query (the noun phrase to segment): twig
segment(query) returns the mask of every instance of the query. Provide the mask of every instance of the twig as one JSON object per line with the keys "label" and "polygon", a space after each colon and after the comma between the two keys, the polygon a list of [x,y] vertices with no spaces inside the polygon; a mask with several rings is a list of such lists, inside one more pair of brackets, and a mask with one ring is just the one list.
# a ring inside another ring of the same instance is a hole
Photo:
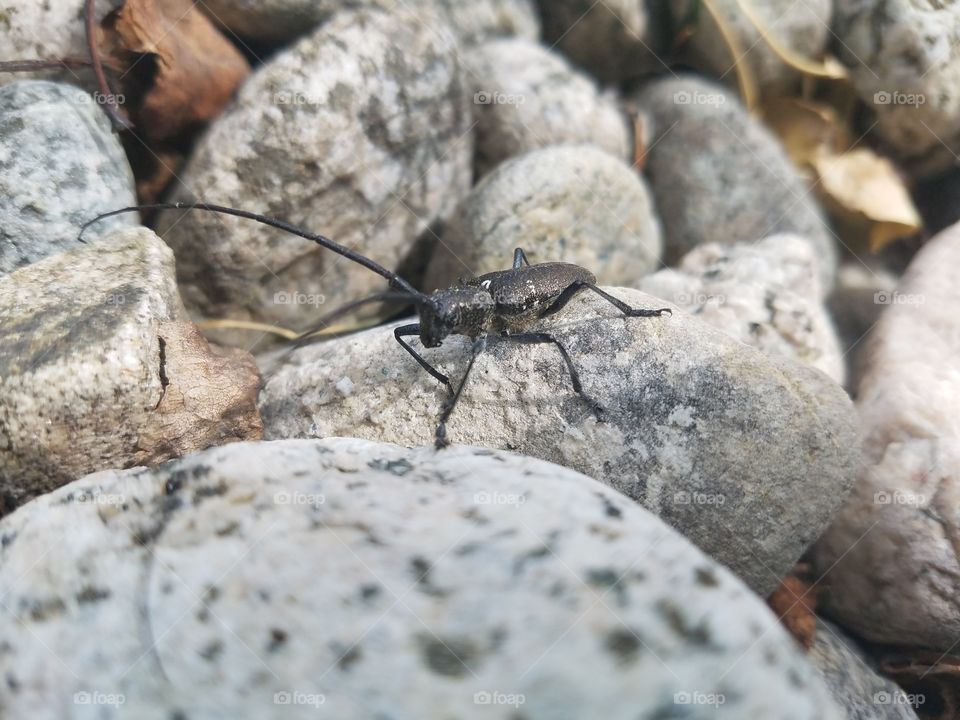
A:
{"label": "twig", "polygon": [[84,11],[86,36],[91,62],[100,92],[103,97],[105,104],[104,108],[117,130],[130,130],[133,126],[131,122],[120,114],[115,97],[108,83],[98,51],[96,34],[94,0],[86,0]]}

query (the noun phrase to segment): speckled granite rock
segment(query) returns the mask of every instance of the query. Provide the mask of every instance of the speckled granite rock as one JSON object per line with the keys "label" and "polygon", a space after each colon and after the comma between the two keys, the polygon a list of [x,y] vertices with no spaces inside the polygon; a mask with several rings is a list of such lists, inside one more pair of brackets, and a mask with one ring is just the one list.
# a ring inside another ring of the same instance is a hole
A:
{"label": "speckled granite rock", "polygon": [[622,161],[596,148],[585,146],[547,148],[534,151],[502,164],[475,187],[453,215],[431,261],[424,283],[428,289],[448,287],[461,277],[509,268],[515,247],[523,247],[531,262],[562,261],[578,264],[591,270],[604,283],[633,284],[659,266],[661,232],[645,182]]}
{"label": "speckled granite rock", "polygon": [[504,160],[534,149],[555,145],[593,144],[624,160],[630,155],[630,137],[625,116],[621,111],[614,96],[600,93],[592,79],[572,68],[566,60],[537,43],[524,39],[515,38],[489,41],[463,53],[466,77],[472,91],[476,124],[476,175],[480,177]]}
{"label": "speckled granite rock", "polygon": [[260,436],[261,426],[255,403],[259,377],[251,355],[241,352],[222,354],[213,351],[185,316],[175,283],[172,252],[150,231],[142,227],[115,231],[97,244],[47,258],[0,279],[0,512],[95,470],[157,462],[230,439],[254,439]]}
{"label": "speckled granite rock", "polygon": [[644,292],[664,298],[730,335],[765,352],[791,357],[821,370],[838,383],[843,384],[845,372],[842,354],[837,336],[822,300],[816,257],[810,243],[797,235],[773,235],[759,243],[725,246],[714,243],[698,247],[685,256],[677,269],[666,269],[644,279],[638,285]]}
{"label": "speckled granite rock", "polygon": [[448,22],[464,43],[478,42],[488,37],[504,35],[518,35],[534,39],[539,35],[539,24],[531,0],[422,0],[256,0],[207,0],[203,5],[208,14],[240,35],[269,43],[281,43],[300,36],[331,17],[337,10],[350,7],[379,6],[413,11],[412,22],[432,22],[436,16]]}
{"label": "speckled granite rock", "polygon": [[[447,214],[470,187],[472,153],[470,104],[459,70],[455,40],[442,26],[427,26],[405,11],[364,10],[339,13],[313,34],[271,59],[243,86],[234,105],[216,120],[196,148],[174,199],[189,199],[193,193],[207,201],[262,212],[329,236],[389,267],[398,265],[433,219]],[[259,320],[302,330],[315,316],[290,298],[304,297],[333,304],[381,289],[382,278],[308,242],[245,220],[205,214],[165,212],[158,231],[176,252],[178,278],[187,307],[207,317]]]}
{"label": "speckled granite rock", "polygon": [[808,654],[808,658],[831,690],[838,705],[844,709],[848,720],[917,720],[917,714],[910,703],[910,698],[896,683],[878,674],[872,662],[868,660],[852,640],[845,636],[840,628],[818,617],[815,641]]}
{"label": "speckled granite rock", "polygon": [[880,4],[867,0],[846,0],[838,3],[832,29],[838,39],[837,48],[840,58],[849,68],[854,85],[860,97],[876,114],[876,132],[891,151],[916,174],[930,175],[955,165],[960,146],[960,6],[928,0],[888,0]]}
{"label": "speckled granite rock", "polygon": [[[591,293],[575,296],[563,311],[540,323],[536,329],[554,334],[569,351],[587,393],[605,409],[601,424],[573,389],[556,347],[491,341],[487,352],[480,355],[447,430],[450,441],[513,450],[571,467],[610,485],[645,505],[748,581],[757,592],[765,596],[823,530],[849,488],[856,456],[856,431],[851,404],[843,390],[818,371],[784,358],[766,356],[679,310],[670,318],[624,318],[609,304]],[[346,338],[299,349],[267,380],[260,402],[267,438],[351,436],[415,445],[431,443],[446,393],[395,342],[390,327],[381,327]],[[468,360],[470,341],[452,337],[441,347],[424,353],[457,383]],[[639,292],[616,287],[611,291],[635,307],[658,308],[665,302]]]}
{"label": "speckled granite rock", "polygon": [[[0,275],[55,253],[76,247],[79,226],[99,213],[135,204],[134,183],[129,164],[119,141],[112,133],[108,118],[85,91],[75,86],[41,81],[22,81],[0,88]],[[137,225],[136,219],[130,215],[111,218],[91,228],[86,239],[91,242],[114,228]]]}
{"label": "speckled granite rock", "polygon": [[818,257],[823,290],[827,293],[833,284],[838,258],[833,238],[811,194],[777,140],[766,128],[748,115],[736,97],[719,85],[689,75],[653,81],[636,99],[651,129],[646,169],[660,218],[670,218],[664,224],[666,257],[673,263],[694,247],[711,241],[726,244],[756,241],[774,234],[790,232],[809,239]]}
{"label": "speckled granite rock", "polygon": [[858,407],[864,427],[864,465],[852,495],[816,548],[816,560],[830,590],[825,599],[828,611],[860,636],[872,641],[947,651],[960,641],[960,411],[960,375],[956,361],[960,348],[957,318],[960,290],[954,274],[960,260],[960,225],[955,225],[937,235],[916,255],[872,334],[866,370],[858,391]]}
{"label": "speckled granite rock", "polygon": [[681,715],[686,718],[840,720],[825,686],[763,603],[732,575],[628,499],[577,473],[519,455],[468,448],[410,450],[350,439],[231,445],[155,469],[94,474],[35,502],[0,522],[0,585],[6,589],[0,612],[0,671],[7,684],[3,704],[12,715],[40,720],[69,717],[207,718],[429,718],[441,707],[452,718],[649,719]]}
{"label": "speckled granite rock", "polygon": [[[798,82],[801,75],[788,65],[773,51],[737,0],[714,0],[714,4],[739,47],[735,55],[712,16],[703,6],[695,13],[694,0],[671,0],[670,5],[674,18],[691,17],[697,19],[691,24],[692,35],[683,46],[683,58],[695,67],[717,78],[724,78],[729,82],[736,82],[735,63],[747,64],[760,88],[769,93],[789,93]],[[830,26],[834,0],[765,0],[761,2],[751,2],[749,6],[776,42],[789,51],[812,62],[817,62],[831,39]]]}
{"label": "speckled granite rock", "polygon": [[660,2],[639,2],[635,0],[605,0],[601,2],[585,2],[581,0],[538,0],[542,19],[544,40],[550,46],[555,46],[567,55],[577,64],[587,69],[605,83],[615,83],[641,76],[649,72],[662,72],[669,67],[660,57],[666,56],[671,39],[657,30],[667,21],[668,4]]}

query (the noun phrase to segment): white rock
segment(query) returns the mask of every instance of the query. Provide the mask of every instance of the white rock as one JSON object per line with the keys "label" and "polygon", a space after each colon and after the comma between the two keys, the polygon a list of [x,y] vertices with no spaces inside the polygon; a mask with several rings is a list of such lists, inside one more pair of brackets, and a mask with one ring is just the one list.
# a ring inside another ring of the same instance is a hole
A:
{"label": "white rock", "polygon": [[232,445],[146,471],[99,473],[32,503],[0,522],[0,641],[5,710],[13,717],[46,718],[135,717],[141,720],[255,718],[431,718],[442,712],[466,720],[494,717],[648,719],[677,715],[697,719],[840,720],[823,682],[761,601],[729,573],[628,499],[577,473],[521,456],[479,449],[413,450],[349,439]]}

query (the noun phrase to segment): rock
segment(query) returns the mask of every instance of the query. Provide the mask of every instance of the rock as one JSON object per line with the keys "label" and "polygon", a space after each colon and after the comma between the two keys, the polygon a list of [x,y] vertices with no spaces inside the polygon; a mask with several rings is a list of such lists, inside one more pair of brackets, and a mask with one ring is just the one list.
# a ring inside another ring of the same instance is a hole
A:
{"label": "rock", "polygon": [[664,219],[667,262],[675,262],[693,247],[710,242],[725,244],[753,242],[777,233],[795,233],[810,240],[820,261],[820,273],[824,292],[832,287],[838,260],[832,237],[820,211],[798,173],[773,135],[747,113],[736,98],[718,85],[690,76],[653,81],[638,97],[638,103],[652,127],[645,167],[660,217]]}
{"label": "rock", "polygon": [[[3,49],[3,60],[47,60],[57,58],[85,58],[89,54],[83,22],[83,0],[49,0],[39,3],[32,0],[4,0],[0,10],[0,45]],[[20,81],[30,77],[53,78],[69,83],[73,82],[93,88],[93,73],[85,69],[75,67],[61,72],[56,70],[39,73],[0,73],[0,86]],[[95,5],[95,15],[99,22],[115,8],[122,5],[122,0],[99,0]]]}
{"label": "rock", "polygon": [[[713,4],[724,20],[726,31],[731,35],[738,47],[733,50],[710,13],[704,7],[694,8],[694,0],[671,0],[671,8],[674,18],[693,18],[690,38],[683,46],[684,59],[693,66],[715,77],[732,81],[737,76],[734,70],[736,63],[744,63],[749,67],[759,88],[769,94],[788,94],[797,84],[801,74],[782,60],[763,37],[738,0],[715,0]],[[799,3],[788,0],[768,0],[761,3],[751,3],[750,7],[764,28],[781,47],[795,55],[816,63],[825,51],[830,35],[830,23],[834,4],[832,0],[805,0]]]}
{"label": "rock", "polygon": [[95,246],[84,246],[40,261],[0,278],[0,505],[8,508],[95,470],[158,462],[217,443],[259,437],[262,427],[255,407],[259,376],[251,355],[243,353],[220,354],[212,350],[185,316],[175,283],[172,252],[150,231],[142,227],[115,231]]}
{"label": "rock", "polygon": [[862,0],[838,2],[832,29],[838,39],[837,48],[841,60],[849,69],[857,94],[876,114],[875,132],[902,163],[915,174],[931,175],[955,165],[956,156],[960,149],[960,7],[953,4],[892,0],[879,4]]}
{"label": "rock", "polygon": [[531,150],[554,145],[593,144],[626,161],[630,152],[630,137],[625,118],[612,95],[600,95],[592,80],[576,71],[560,56],[529,40],[515,38],[489,41],[463,53],[467,79],[473,92],[474,116],[476,123],[476,177],[482,176],[502,161]]}
{"label": "rock", "polygon": [[466,3],[455,0],[409,0],[399,3],[394,0],[281,0],[253,2],[249,0],[209,0],[203,4],[208,13],[235,33],[267,43],[282,44],[303,34],[333,16],[337,10],[347,7],[381,6],[385,8],[402,8],[415,11],[422,18],[414,22],[432,21],[437,17],[447,22],[466,45],[491,37],[505,35],[518,35],[532,39],[539,35],[539,23],[530,0],[476,0]]}
{"label": "rock", "polygon": [[[0,88],[0,275],[59,252],[76,247],[78,233],[83,223],[100,213],[135,204],[134,183],[130,167],[120,143],[112,133],[109,120],[87,92],[77,87],[42,81],[22,81]],[[91,241],[117,227],[136,226],[133,216],[117,216],[91,227],[86,240]]]}
{"label": "rock", "polygon": [[[856,457],[856,428],[846,393],[820,372],[781,357],[765,356],[678,309],[672,317],[628,318],[593,293],[580,293],[558,314],[539,322],[536,330],[552,334],[568,349],[587,394],[602,406],[605,422],[599,423],[588,406],[575,392],[556,347],[491,341],[487,352],[480,355],[447,430],[451,442],[508,449],[568,466],[614,487],[665,519],[700,547],[739,574],[758,594],[767,595],[803,552],[820,535],[849,486]],[[431,443],[446,392],[396,344],[389,326],[297,350],[267,381],[259,401],[267,438],[354,436],[412,445]],[[425,351],[425,357],[458,383],[467,361],[470,340],[450,337],[442,348]],[[634,290],[615,288],[610,291],[634,307],[661,308],[665,302]],[[349,394],[338,389],[344,377],[353,385]]]}
{"label": "rock", "polygon": [[836,285],[828,300],[828,307],[837,329],[847,366],[847,388],[856,391],[869,355],[869,345],[867,338],[896,291],[897,277],[873,258],[868,257],[844,262],[838,271]]}
{"label": "rock", "polygon": [[815,559],[830,589],[826,606],[831,614],[861,637],[876,642],[947,651],[960,641],[960,566],[957,552],[960,545],[960,383],[955,364],[960,347],[956,316],[960,293],[953,271],[960,259],[960,225],[954,225],[931,240],[916,256],[871,334],[867,369],[859,385],[858,406],[864,433],[864,463],[853,493],[817,547]]}
{"label": "rock", "polygon": [[[459,70],[454,39],[440,27],[430,27],[406,11],[361,10],[339,13],[313,34],[273,58],[244,85],[234,105],[212,125],[195,150],[174,199],[188,200],[193,192],[206,201],[261,212],[328,236],[389,268],[397,266],[432,221],[447,214],[470,187],[472,152],[469,101]],[[159,231],[175,251],[182,294],[188,307],[206,317],[261,321],[302,330],[316,318],[310,306],[353,299],[384,289],[385,279],[305,240],[248,221],[207,214],[167,212]]]}
{"label": "rock", "polygon": [[515,247],[523,247],[531,262],[562,261],[578,264],[594,272],[602,282],[633,284],[658,266],[661,247],[661,232],[645,183],[625,163],[598,149],[587,146],[546,148],[505,162],[475,186],[448,223],[430,265],[424,283],[428,289],[451,286],[459,277],[509,268]]}
{"label": "rock", "polygon": [[230,717],[430,718],[442,707],[447,717],[611,718],[763,718],[840,720],[823,683],[767,609],[734,577],[631,501],[574,472],[517,455],[469,448],[411,450],[350,439],[233,444],[154,469],[94,474],[31,504],[0,523],[0,585],[9,590],[0,611],[0,669],[9,687],[4,702],[11,715],[46,720],[89,698],[103,712],[148,720],[187,717],[196,720]]}
{"label": "rock", "polygon": [[917,715],[910,702],[910,697],[893,682],[877,673],[873,662],[836,626],[820,618],[814,644],[807,656],[832,692],[835,701],[844,709],[848,720],[917,720]]}
{"label": "rock", "polygon": [[728,246],[712,243],[698,247],[685,256],[677,269],[666,269],[643,279],[638,286],[645,292],[666,299],[744,343],[754,346],[766,353],[791,357],[819,369],[841,385],[844,380],[844,363],[838,339],[822,301],[816,258],[809,242],[798,236],[785,234],[772,236],[755,244],[744,243]]}
{"label": "rock", "polygon": [[662,72],[670,67],[659,57],[667,56],[672,38],[653,30],[667,22],[668,6],[664,3],[642,2],[635,0],[607,0],[597,3],[585,3],[580,0],[538,0],[543,26],[543,36],[548,45],[559,49],[575,63],[585,68],[605,83],[616,84],[653,72]]}

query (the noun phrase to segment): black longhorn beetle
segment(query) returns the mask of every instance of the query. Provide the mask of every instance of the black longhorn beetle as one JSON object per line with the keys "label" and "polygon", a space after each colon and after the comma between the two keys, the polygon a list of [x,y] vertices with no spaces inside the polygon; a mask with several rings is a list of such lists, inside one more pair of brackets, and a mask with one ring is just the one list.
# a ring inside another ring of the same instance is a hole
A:
{"label": "black longhorn beetle", "polygon": [[[99,215],[82,226],[78,238],[82,243],[84,230],[101,219],[124,213],[145,210],[198,210],[250,219],[312,241],[386,278],[394,292],[382,293],[348,304],[335,315],[365,303],[387,299],[409,298],[416,307],[419,321],[394,328],[395,339],[425,371],[448,388],[450,394],[444,405],[436,432],[437,449],[447,446],[446,424],[458,401],[477,356],[485,349],[489,335],[525,344],[554,344],[566,364],[574,390],[600,419],[603,409],[584,392],[576,370],[566,348],[549,333],[528,331],[536,321],[561,310],[578,291],[589,289],[613,305],[627,317],[656,317],[673,312],[668,308],[652,310],[634,308],[598,287],[595,276],[585,268],[570,263],[554,262],[530,264],[522,248],[515,249],[512,269],[488,273],[427,295],[414,288],[409,282],[370,259],[323,236],[306,231],[281,220],[233,208],[205,203],[187,203],[175,202],[126,207]],[[462,335],[474,340],[471,357],[458,387],[454,389],[448,377],[431,365],[404,338],[418,336],[424,348],[438,347],[450,335]]]}

